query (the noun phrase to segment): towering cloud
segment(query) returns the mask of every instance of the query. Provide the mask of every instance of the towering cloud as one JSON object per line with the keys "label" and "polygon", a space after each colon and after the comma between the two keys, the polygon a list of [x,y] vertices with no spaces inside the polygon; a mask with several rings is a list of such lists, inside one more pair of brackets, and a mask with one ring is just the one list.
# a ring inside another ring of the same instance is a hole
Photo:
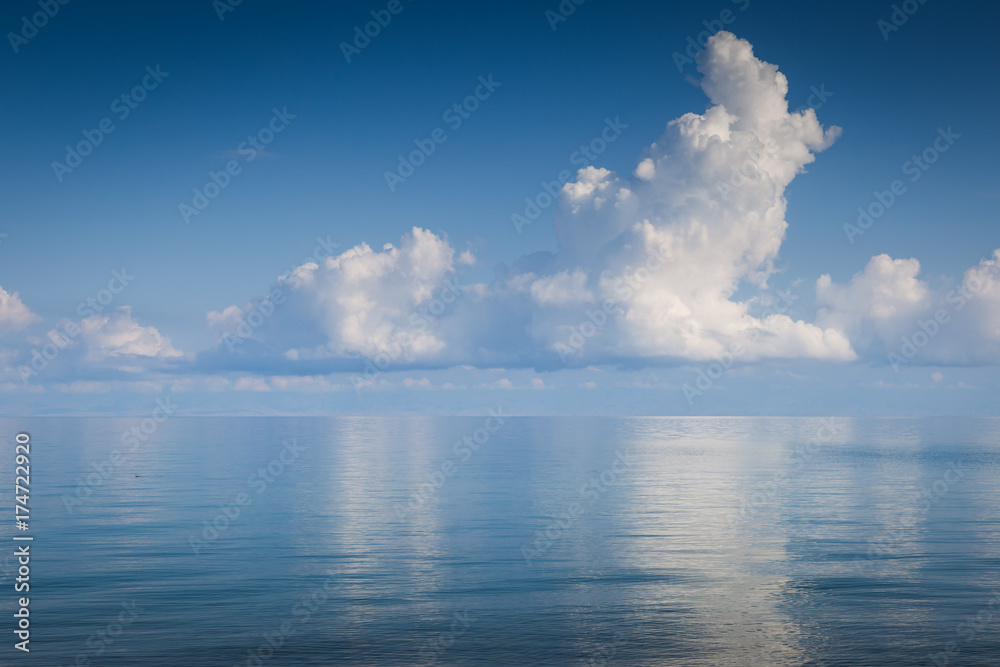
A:
{"label": "towering cloud", "polygon": [[[615,302],[614,337],[595,337],[594,345],[613,357],[664,357],[695,360],[716,357],[735,345],[744,346],[746,357],[849,359],[854,355],[844,335],[778,314],[758,319],[751,314],[753,302],[732,299],[742,282],[765,290],[786,231],[784,190],[794,177],[838,136],[839,128],[823,129],[812,110],[790,114],[786,100],[787,81],[777,68],[754,57],[750,44],[725,32],[715,35],[698,58],[698,69],[704,76],[701,85],[712,104],[703,114],[689,113],[669,123],[665,135],[649,147],[630,179],[595,167],[582,170],[577,181],[564,187],[555,221],[559,250],[556,266],[586,268],[594,303]],[[551,344],[568,336],[576,318],[535,333]],[[590,344],[580,354],[584,361],[591,353]]]}

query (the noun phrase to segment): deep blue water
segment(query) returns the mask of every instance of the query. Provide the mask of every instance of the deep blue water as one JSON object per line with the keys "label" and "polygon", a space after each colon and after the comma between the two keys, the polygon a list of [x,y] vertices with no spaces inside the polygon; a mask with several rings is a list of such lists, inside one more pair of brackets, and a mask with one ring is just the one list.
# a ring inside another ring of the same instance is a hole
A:
{"label": "deep blue water", "polygon": [[[31,434],[31,529],[15,531],[12,510],[0,529],[4,664],[83,665],[930,665],[1000,665],[1000,419],[832,420],[769,418],[510,418],[493,434],[484,418],[169,418],[141,441],[122,437],[142,419],[78,418],[2,419],[4,509],[14,505],[14,434]],[[31,535],[30,655],[15,650],[13,633],[14,535]]]}

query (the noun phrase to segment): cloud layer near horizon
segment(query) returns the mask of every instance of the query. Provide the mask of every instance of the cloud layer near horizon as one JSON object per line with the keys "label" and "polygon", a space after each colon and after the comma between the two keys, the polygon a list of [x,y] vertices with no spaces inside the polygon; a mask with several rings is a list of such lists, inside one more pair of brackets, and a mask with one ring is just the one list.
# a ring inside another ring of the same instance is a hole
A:
{"label": "cloud layer near horizon", "polygon": [[[459,268],[477,261],[468,251],[459,253],[446,236],[416,227],[378,251],[363,243],[338,255],[305,264],[276,280],[264,298],[209,313],[206,321],[218,340],[216,348],[195,357],[181,355],[157,329],[134,322],[128,309],[77,323],[85,333],[72,342],[79,369],[106,367],[123,372],[153,371],[174,363],[177,371],[198,373],[241,370],[290,375],[356,369],[363,359],[379,359],[399,368],[456,366],[560,368],[614,363],[629,367],[707,361],[731,354],[745,360],[891,361],[897,352],[906,364],[994,364],[1000,361],[1000,253],[968,270],[960,283],[934,288],[919,278],[919,261],[878,255],[845,286],[823,274],[814,285],[819,308],[813,322],[788,316],[768,285],[787,230],[785,188],[840,135],[839,127],[823,128],[814,110],[788,111],[786,78],[775,66],[755,58],[749,42],[720,31],[697,57],[702,89],[711,103],[703,114],[688,113],[668,123],[665,133],[640,156],[633,172],[627,175],[592,166],[580,170],[560,193],[554,220],[558,252],[532,254],[498,270],[494,282],[456,285]],[[37,319],[17,296],[0,289],[0,336],[23,330]],[[2,355],[6,375],[16,377],[30,355],[27,350]],[[921,329],[929,342],[918,346],[912,337]]]}

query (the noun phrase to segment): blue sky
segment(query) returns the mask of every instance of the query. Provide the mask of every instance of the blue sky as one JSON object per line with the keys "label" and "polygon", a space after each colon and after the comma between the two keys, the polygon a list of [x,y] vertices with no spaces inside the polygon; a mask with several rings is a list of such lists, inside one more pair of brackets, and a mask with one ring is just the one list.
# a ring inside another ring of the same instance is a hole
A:
{"label": "blue sky", "polygon": [[[24,27],[40,9],[38,2],[8,2],[0,13],[6,121],[5,205],[0,227],[0,387],[11,414],[138,411],[162,392],[186,395],[192,412],[298,413],[467,412],[499,400],[524,413],[756,414],[996,414],[995,369],[1000,357],[1000,293],[991,281],[997,248],[996,73],[1000,48],[992,33],[1000,11],[991,3],[911,3],[905,23],[889,2],[794,6],[750,0],[671,4],[585,2],[553,24],[560,3],[396,3],[303,3],[244,2],[220,14],[220,3],[66,3],[35,31]],[[747,102],[741,78],[763,61],[787,76],[787,110],[815,107],[807,122],[763,114],[740,131],[760,139],[783,122],[764,158],[733,137],[725,157],[770,181],[717,203],[721,172],[711,151],[680,160],[668,122],[715,106],[700,83],[711,77],[677,55],[721,26],[735,35],[712,65],[727,113],[745,103],[745,117],[772,103],[764,86]],[[717,268],[705,267],[706,247],[675,249],[670,264],[565,361],[558,348],[602,301],[600,281],[630,274],[646,257],[634,254],[642,221],[683,245],[695,226],[720,248]],[[737,338],[747,320],[765,335],[701,394],[685,393]],[[510,219],[565,170],[587,201],[565,194],[518,231]],[[275,287],[289,299],[232,350],[224,338]],[[896,372],[888,356],[943,307],[949,321]],[[367,259],[317,267],[293,285],[286,277],[318,249],[317,237],[335,256],[367,243]],[[439,127],[447,139],[392,191],[385,175]],[[644,202],[623,218],[588,209],[605,186],[639,192]],[[906,189],[852,244],[844,230],[896,180]],[[69,323],[85,331],[28,378],[20,370]],[[77,306],[100,293],[123,267],[134,279],[89,321]],[[226,187],[187,223],[180,209],[229,165],[233,172]],[[115,126],[71,172],[52,166],[103,123]],[[972,269],[987,282],[960,314],[946,298]],[[348,63],[343,46],[374,16],[392,18]],[[463,287],[458,304],[420,321],[448,279]],[[251,161],[240,144],[266,127],[283,127]],[[937,159],[914,181],[906,163],[927,149]],[[478,91],[481,97],[460,124],[445,112]],[[610,125],[617,128],[592,161],[578,155]],[[392,360],[370,383],[364,365],[382,350]],[[751,234],[746,226],[782,201],[788,208]],[[786,308],[768,313],[768,299],[780,291],[792,295]],[[656,178],[635,175],[646,157],[656,162]],[[675,207],[685,196],[704,199],[697,210]],[[350,271],[385,271],[362,285]],[[130,107],[120,98],[145,82]],[[813,154],[804,162],[787,156],[800,148]],[[400,353],[385,352],[386,342],[403,340]],[[593,165],[591,182],[576,171]]]}

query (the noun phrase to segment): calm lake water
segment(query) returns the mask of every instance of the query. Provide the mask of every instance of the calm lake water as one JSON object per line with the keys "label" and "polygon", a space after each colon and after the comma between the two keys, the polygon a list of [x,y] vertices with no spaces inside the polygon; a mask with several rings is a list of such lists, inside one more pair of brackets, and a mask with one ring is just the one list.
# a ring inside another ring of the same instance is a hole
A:
{"label": "calm lake water", "polygon": [[[169,418],[147,435],[141,419],[82,418],[0,419],[5,455],[3,508],[14,505],[14,434],[31,434],[30,530],[16,531],[12,512],[2,529],[0,610],[7,620],[0,663],[30,665],[859,665],[1000,665],[1000,420],[981,419],[591,418],[505,418],[503,424],[484,418]],[[31,654],[15,651],[13,633],[14,535],[32,535],[30,571]]]}

